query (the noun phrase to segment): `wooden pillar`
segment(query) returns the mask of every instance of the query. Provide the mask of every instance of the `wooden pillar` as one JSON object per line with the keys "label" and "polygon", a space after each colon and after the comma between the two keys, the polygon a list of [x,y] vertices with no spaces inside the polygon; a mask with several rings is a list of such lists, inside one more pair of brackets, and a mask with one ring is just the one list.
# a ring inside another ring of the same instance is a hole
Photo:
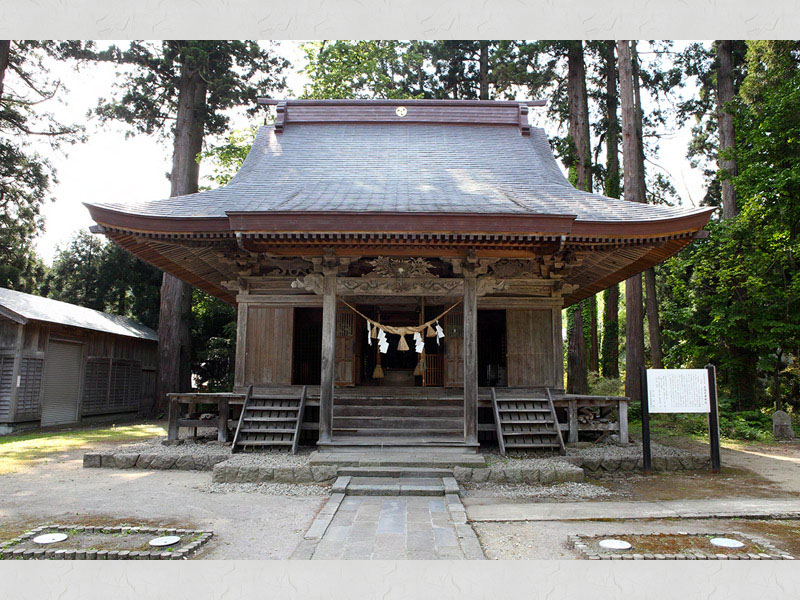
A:
{"label": "wooden pillar", "polygon": [[625,444],[629,444],[628,415],[628,404],[627,399],[618,401],[618,427],[619,429],[618,434],[620,443]]}
{"label": "wooden pillar", "polygon": [[577,443],[579,440],[577,400],[571,399],[568,403],[568,422],[569,424],[568,443]]}
{"label": "wooden pillar", "polygon": [[244,302],[238,302],[236,342],[234,385],[240,387],[245,385],[246,346],[248,322],[248,304]]}
{"label": "wooden pillar", "polygon": [[478,401],[478,368],[477,345],[477,279],[474,273],[466,273],[464,285],[463,320],[463,349],[464,371],[464,420],[465,442],[470,443],[477,443]]}
{"label": "wooden pillar", "polygon": [[562,322],[562,307],[552,309],[553,356],[552,360],[553,372],[553,384],[557,389],[564,390],[564,366]]}
{"label": "wooden pillar", "polygon": [[322,331],[321,370],[319,428],[319,442],[330,442],[332,437],[333,399],[334,391],[336,308],[336,274],[325,274],[323,280],[323,308]]}

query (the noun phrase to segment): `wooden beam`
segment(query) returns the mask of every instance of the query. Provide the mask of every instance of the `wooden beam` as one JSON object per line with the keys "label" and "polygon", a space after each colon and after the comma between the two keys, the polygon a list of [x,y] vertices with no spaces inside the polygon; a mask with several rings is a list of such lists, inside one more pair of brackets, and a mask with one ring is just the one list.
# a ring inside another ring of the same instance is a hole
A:
{"label": "wooden beam", "polygon": [[333,399],[334,393],[336,305],[336,277],[334,273],[323,275],[323,309],[320,392],[319,442],[330,442],[332,437]]}
{"label": "wooden beam", "polygon": [[464,421],[465,441],[469,444],[477,443],[478,399],[477,322],[477,279],[474,273],[465,273],[464,286],[463,317],[463,336],[464,384]]}

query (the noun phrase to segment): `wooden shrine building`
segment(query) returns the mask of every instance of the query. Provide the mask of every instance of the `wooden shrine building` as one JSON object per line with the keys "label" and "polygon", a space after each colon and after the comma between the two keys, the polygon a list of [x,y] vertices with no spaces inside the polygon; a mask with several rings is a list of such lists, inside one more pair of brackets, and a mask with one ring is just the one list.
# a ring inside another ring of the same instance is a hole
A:
{"label": "wooden shrine building", "polygon": [[[277,122],[260,128],[248,157],[230,183],[216,190],[137,204],[98,203],[87,206],[102,233],[133,254],[239,308],[234,392],[242,393],[253,385],[246,418],[254,445],[290,444],[302,425],[318,430],[319,446],[412,438],[468,446],[477,446],[479,422],[491,431],[493,420],[517,419],[522,425],[507,428],[506,445],[523,447],[537,438],[525,428],[538,419],[552,424],[546,408],[536,408],[546,391],[563,395],[562,309],[671,257],[693,240],[708,221],[711,210],[631,203],[577,190],[563,176],[543,130],[528,125],[528,110],[541,102],[413,100],[264,100],[259,103],[277,106]],[[419,336],[393,334],[388,329],[418,326],[443,315]],[[490,389],[510,403],[490,402]],[[275,435],[258,435],[260,429],[275,430]]]}

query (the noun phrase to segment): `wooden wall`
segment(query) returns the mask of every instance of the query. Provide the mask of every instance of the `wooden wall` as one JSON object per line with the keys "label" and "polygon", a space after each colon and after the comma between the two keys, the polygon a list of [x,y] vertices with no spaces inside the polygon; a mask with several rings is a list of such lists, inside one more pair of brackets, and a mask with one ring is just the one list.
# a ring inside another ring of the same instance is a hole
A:
{"label": "wooden wall", "polygon": [[251,303],[240,303],[237,334],[236,373],[235,386],[260,385],[290,385],[292,376],[293,331],[294,313],[293,307],[281,307],[263,306]]}
{"label": "wooden wall", "polygon": [[563,390],[563,368],[561,330],[561,309],[523,309],[506,309],[508,387],[536,387],[545,386]]}
{"label": "wooden wall", "polygon": [[157,342],[56,324],[31,321],[22,326],[0,317],[0,422],[26,422],[39,420],[41,408],[42,381],[47,353],[48,340],[53,339],[81,343],[84,349],[80,393],[80,412],[82,416],[138,411],[141,405],[153,402],[155,392],[157,353]]}

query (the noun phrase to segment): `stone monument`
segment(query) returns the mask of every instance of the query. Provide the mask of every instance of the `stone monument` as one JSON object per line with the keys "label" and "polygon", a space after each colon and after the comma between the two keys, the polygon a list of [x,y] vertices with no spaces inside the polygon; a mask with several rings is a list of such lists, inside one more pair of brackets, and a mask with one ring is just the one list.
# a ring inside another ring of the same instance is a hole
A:
{"label": "stone monument", "polygon": [[795,440],[795,435],[791,421],[791,416],[787,413],[781,410],[777,410],[772,416],[773,424],[773,433],[775,440]]}

